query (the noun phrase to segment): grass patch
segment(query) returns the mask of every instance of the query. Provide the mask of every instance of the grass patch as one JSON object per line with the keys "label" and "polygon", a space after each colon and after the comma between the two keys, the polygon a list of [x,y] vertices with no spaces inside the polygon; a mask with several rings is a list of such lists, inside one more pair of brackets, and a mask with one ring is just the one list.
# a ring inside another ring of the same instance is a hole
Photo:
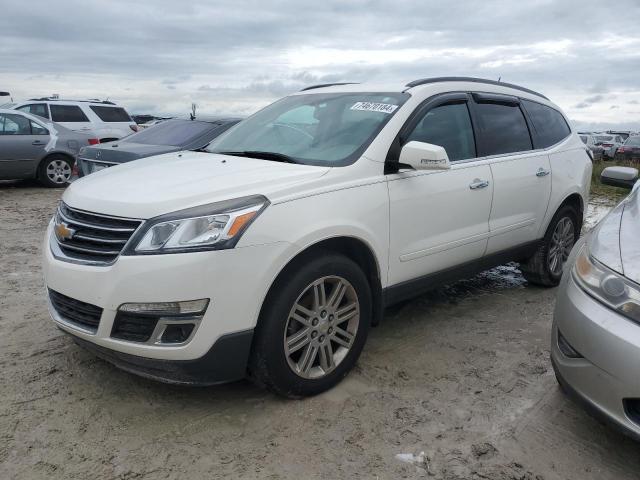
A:
{"label": "grass patch", "polygon": [[600,181],[600,177],[603,170],[608,167],[615,166],[631,166],[638,168],[637,161],[634,166],[631,161],[604,161],[600,160],[593,162],[593,169],[591,181],[591,194],[597,196],[604,196],[610,198],[616,202],[628,195],[629,191],[622,188],[603,185]]}

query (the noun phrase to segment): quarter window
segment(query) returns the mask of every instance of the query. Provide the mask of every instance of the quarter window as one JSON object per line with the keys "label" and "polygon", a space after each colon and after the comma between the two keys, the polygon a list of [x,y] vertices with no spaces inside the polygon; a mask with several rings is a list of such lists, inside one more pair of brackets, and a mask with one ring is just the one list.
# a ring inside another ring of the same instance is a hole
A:
{"label": "quarter window", "polygon": [[133,122],[128,114],[123,108],[119,107],[99,106],[91,105],[90,108],[103,122]]}
{"label": "quarter window", "polygon": [[52,120],[55,122],[89,122],[89,120],[81,109],[81,108],[75,105],[54,105],[50,105]]}
{"label": "quarter window", "polygon": [[570,129],[564,118],[559,112],[552,108],[532,101],[522,100],[524,107],[528,113],[535,130],[536,144],[536,148],[546,148],[555,144],[568,137],[570,133]]}
{"label": "quarter window", "polygon": [[416,126],[408,137],[407,141],[417,141],[442,146],[446,151],[450,161],[457,161],[476,157],[475,144],[473,131],[468,109],[466,103],[455,103],[442,105],[429,110]]}
{"label": "quarter window", "polygon": [[476,108],[477,116],[481,139],[480,154],[486,156],[526,151],[532,149],[530,134],[523,114],[518,105],[495,103],[477,103]]}

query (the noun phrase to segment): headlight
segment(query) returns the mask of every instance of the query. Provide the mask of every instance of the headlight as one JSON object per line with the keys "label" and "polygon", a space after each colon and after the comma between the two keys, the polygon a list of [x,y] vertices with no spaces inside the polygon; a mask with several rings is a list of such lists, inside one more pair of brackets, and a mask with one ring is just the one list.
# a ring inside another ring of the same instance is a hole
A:
{"label": "headlight", "polygon": [[124,255],[178,253],[219,249],[233,248],[247,228],[268,205],[269,201],[264,196],[252,196],[188,209],[157,217],[148,221],[140,232],[135,235]]}
{"label": "headlight", "polygon": [[632,282],[618,273],[606,267],[590,257],[586,243],[578,253],[573,270],[574,277],[580,286],[588,293],[609,307],[619,312],[632,320],[640,323],[640,286]]}

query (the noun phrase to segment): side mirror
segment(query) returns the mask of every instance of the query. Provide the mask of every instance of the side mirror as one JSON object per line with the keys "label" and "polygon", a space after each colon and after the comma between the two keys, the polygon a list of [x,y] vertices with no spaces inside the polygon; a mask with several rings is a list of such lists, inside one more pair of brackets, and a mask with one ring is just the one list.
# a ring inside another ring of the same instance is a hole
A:
{"label": "side mirror", "polygon": [[638,178],[639,172],[637,168],[623,167],[606,167],[601,174],[601,183],[607,185],[624,188],[632,189]]}
{"label": "side mirror", "polygon": [[445,170],[450,168],[450,164],[447,153],[443,147],[427,143],[415,141],[411,141],[402,147],[400,154],[399,163],[409,166],[416,170]]}

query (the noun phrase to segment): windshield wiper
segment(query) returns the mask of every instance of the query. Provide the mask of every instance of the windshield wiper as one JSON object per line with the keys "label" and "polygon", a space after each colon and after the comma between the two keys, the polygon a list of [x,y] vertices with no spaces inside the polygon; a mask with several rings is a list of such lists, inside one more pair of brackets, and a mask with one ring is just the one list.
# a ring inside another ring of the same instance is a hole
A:
{"label": "windshield wiper", "polygon": [[280,153],[276,152],[262,151],[224,151],[222,152],[214,152],[219,154],[253,158],[276,161],[279,162],[297,164],[301,164],[301,162],[290,156]]}

